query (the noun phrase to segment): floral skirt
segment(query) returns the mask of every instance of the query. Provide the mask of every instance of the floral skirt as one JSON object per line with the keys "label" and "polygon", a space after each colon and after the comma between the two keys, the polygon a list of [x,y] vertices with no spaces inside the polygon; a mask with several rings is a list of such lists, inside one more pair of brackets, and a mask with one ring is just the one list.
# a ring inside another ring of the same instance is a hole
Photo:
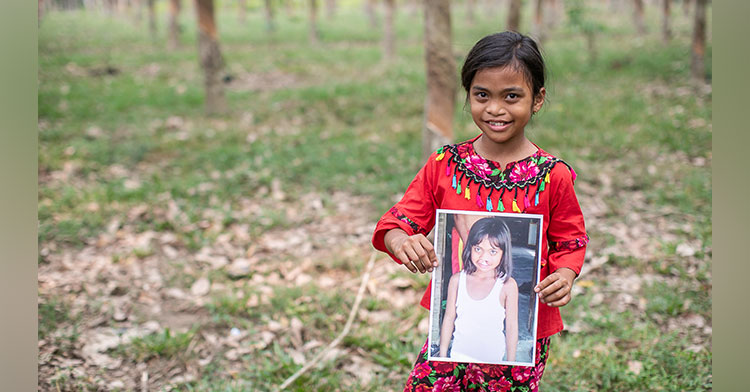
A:
{"label": "floral skirt", "polygon": [[537,340],[536,346],[536,361],[534,367],[509,366],[503,365],[464,363],[433,361],[428,361],[427,341],[423,347],[407,380],[404,392],[442,392],[480,391],[501,392],[509,391],[518,392],[537,392],[547,359],[550,341],[550,337]]}

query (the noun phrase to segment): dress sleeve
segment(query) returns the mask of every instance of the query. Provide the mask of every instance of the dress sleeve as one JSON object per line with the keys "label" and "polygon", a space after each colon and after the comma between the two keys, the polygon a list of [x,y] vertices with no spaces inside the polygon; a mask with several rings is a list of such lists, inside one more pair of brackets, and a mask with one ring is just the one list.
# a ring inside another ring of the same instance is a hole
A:
{"label": "dress sleeve", "polygon": [[551,196],[550,213],[550,220],[547,231],[548,247],[548,261],[551,273],[562,267],[567,267],[580,274],[584,259],[586,246],[590,239],[586,233],[583,215],[573,187],[574,176],[572,169],[561,163],[553,169],[556,175],[551,176],[554,192]]}
{"label": "dress sleeve", "polygon": [[385,247],[384,236],[390,229],[401,228],[410,236],[419,233],[427,235],[434,225],[436,203],[433,189],[436,164],[434,152],[426,163],[411,182],[400,201],[381,217],[377,224],[373,235],[372,242],[375,248],[386,253],[395,261],[400,264],[402,263]]}

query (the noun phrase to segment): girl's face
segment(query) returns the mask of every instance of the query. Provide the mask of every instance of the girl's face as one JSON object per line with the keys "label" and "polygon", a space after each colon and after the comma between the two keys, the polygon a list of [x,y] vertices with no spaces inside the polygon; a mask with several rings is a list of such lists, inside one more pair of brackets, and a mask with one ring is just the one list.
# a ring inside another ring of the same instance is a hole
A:
{"label": "girl's face", "polygon": [[531,85],[526,79],[523,73],[509,66],[503,67],[485,68],[477,71],[472,81],[469,93],[471,113],[474,121],[488,140],[497,144],[514,143],[519,138],[524,138],[524,128],[529,121],[533,112],[538,111],[543,104],[546,91],[542,87],[536,98],[532,95]]}
{"label": "girl's face", "polygon": [[471,247],[471,260],[478,270],[485,271],[493,271],[500,264],[503,253],[502,249],[493,245],[489,239],[485,237],[477,244]]}

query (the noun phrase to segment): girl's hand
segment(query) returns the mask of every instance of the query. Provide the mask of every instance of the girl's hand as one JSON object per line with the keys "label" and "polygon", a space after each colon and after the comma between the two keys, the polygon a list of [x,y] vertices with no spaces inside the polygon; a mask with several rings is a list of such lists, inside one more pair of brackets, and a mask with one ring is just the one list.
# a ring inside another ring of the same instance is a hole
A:
{"label": "girl's hand", "polygon": [[572,270],[568,268],[563,267],[558,269],[538,284],[533,290],[539,294],[540,301],[552,307],[560,307],[565,305],[571,300],[571,291],[573,283],[576,277],[576,273]]}
{"label": "girl's hand", "polygon": [[384,238],[385,245],[393,255],[397,258],[413,273],[421,272],[419,273],[432,272],[434,267],[438,265],[437,258],[432,245],[428,239],[422,234],[417,234],[410,236],[404,231],[400,229],[392,229],[387,232]]}

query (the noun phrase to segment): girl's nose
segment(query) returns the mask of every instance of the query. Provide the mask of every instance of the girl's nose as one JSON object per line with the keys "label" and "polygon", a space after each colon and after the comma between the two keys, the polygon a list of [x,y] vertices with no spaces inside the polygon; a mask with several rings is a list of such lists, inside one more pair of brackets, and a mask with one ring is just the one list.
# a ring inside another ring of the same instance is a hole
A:
{"label": "girl's nose", "polygon": [[500,115],[504,113],[504,108],[500,101],[491,100],[487,105],[486,108],[486,112],[491,115],[496,116]]}

